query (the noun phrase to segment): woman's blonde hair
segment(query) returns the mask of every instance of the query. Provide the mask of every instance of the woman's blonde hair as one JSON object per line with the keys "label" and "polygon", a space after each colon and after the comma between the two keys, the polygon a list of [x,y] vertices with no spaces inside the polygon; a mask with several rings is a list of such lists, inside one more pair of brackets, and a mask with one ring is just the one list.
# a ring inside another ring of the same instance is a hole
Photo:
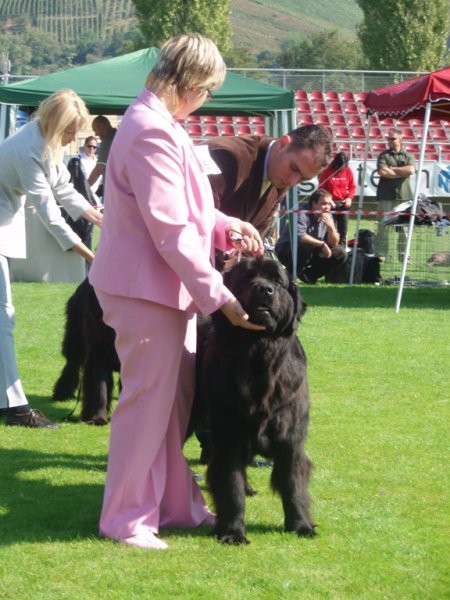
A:
{"label": "woman's blonde hair", "polygon": [[186,90],[193,88],[204,90],[216,89],[221,86],[225,78],[226,66],[220,53],[213,41],[199,33],[192,33],[177,36],[168,40],[162,47],[155,64],[146,81],[146,87],[152,91],[174,96],[178,100],[182,99]]}
{"label": "woman's blonde hair", "polygon": [[72,89],[62,89],[55,92],[41,102],[36,113],[36,117],[39,121],[45,141],[44,155],[48,155],[52,161],[56,163],[62,160],[63,152],[63,147],[61,143],[62,137],[66,130],[71,129],[78,131],[86,126],[89,122],[89,112],[83,100]]}

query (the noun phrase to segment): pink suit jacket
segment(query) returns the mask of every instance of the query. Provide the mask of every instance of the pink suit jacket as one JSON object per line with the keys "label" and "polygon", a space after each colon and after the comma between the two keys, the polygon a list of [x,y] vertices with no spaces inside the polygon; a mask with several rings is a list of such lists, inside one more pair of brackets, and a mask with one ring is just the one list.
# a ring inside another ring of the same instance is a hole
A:
{"label": "pink suit jacket", "polygon": [[104,220],[99,245],[88,277],[94,286],[110,294],[148,300],[181,310],[194,310],[209,314],[224,304],[233,294],[224,286],[221,274],[213,268],[214,246],[222,250],[228,249],[225,228],[230,218],[215,209],[209,182],[187,134],[154,94],[145,89],[126,112],[118,129],[108,158],[105,187],[107,191]]}

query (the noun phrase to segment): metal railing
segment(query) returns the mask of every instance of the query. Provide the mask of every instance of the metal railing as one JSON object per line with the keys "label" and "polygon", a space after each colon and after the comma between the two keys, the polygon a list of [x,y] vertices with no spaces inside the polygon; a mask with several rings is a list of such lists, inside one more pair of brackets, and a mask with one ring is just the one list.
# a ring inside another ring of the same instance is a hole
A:
{"label": "metal railing", "polygon": [[395,83],[423,74],[423,72],[387,71],[338,70],[334,69],[301,69],[231,68],[229,70],[266,83],[295,90],[303,90],[309,92],[317,90],[324,92],[331,91],[342,92],[346,91],[363,92]]}

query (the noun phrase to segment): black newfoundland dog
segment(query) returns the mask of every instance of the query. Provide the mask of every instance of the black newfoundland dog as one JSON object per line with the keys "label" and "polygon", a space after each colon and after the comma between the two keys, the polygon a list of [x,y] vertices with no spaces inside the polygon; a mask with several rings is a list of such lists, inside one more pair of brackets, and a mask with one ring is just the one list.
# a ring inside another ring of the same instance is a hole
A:
{"label": "black newfoundland dog", "polygon": [[119,371],[120,365],[114,346],[115,331],[103,322],[103,313],[92,286],[86,278],[78,287],[67,303],[65,331],[62,346],[62,353],[67,362],[53,388],[53,399],[57,401],[67,400],[76,396],[80,382],[81,375],[82,420],[92,424],[101,425],[107,424],[112,401],[113,383],[113,371]]}
{"label": "black newfoundland dog", "polygon": [[282,496],[285,529],[298,535],[312,537],[316,533],[309,514],[310,499],[307,489],[312,464],[304,450],[308,425],[309,403],[305,353],[296,335],[298,323],[305,310],[298,288],[278,261],[266,258],[253,258],[240,261],[224,272],[224,282],[239,300],[253,322],[264,325],[266,330],[257,332],[233,326],[220,311],[212,314],[212,327],[201,326],[199,333],[198,356],[198,374],[196,407],[206,405],[211,435],[212,452],[207,472],[208,485],[213,497],[217,513],[217,522],[212,534],[225,544],[248,544],[244,519],[246,489],[246,468],[257,453],[273,460],[272,488]]}

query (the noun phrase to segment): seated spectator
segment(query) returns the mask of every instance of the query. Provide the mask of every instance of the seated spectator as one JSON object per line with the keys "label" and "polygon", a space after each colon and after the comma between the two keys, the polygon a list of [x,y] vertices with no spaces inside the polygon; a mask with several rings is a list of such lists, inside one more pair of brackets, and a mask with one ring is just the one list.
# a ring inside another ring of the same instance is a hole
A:
{"label": "seated spectator", "polygon": [[[304,283],[313,284],[321,277],[327,275],[332,271],[341,267],[347,259],[347,254],[345,248],[339,244],[339,235],[337,231],[330,211],[334,206],[331,194],[323,189],[318,189],[310,196],[308,204],[301,207],[302,211],[317,211],[317,215],[306,212],[300,212],[297,227],[297,275]],[[287,270],[292,274],[292,256],[289,225],[287,221],[275,246],[276,254],[281,263],[286,266]]]}

